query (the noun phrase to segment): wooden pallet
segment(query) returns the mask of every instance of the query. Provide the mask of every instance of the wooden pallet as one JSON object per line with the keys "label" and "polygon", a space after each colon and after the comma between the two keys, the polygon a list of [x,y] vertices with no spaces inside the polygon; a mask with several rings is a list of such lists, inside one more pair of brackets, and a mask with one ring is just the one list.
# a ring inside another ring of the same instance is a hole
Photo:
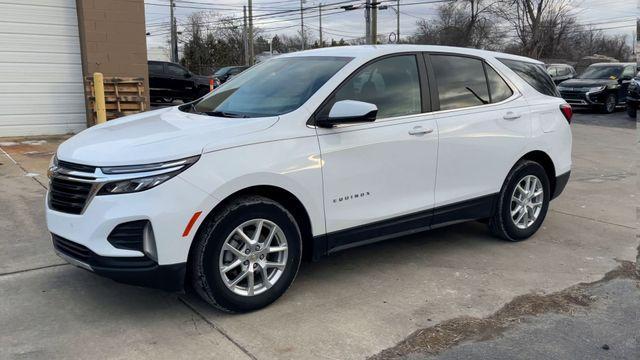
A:
{"label": "wooden pallet", "polygon": [[[123,116],[146,111],[146,98],[143,78],[123,77],[104,77],[104,85],[106,112],[107,120],[111,120]],[[85,89],[88,96],[88,105],[92,113],[92,124],[96,124],[95,99],[95,94],[93,77],[85,77]]]}

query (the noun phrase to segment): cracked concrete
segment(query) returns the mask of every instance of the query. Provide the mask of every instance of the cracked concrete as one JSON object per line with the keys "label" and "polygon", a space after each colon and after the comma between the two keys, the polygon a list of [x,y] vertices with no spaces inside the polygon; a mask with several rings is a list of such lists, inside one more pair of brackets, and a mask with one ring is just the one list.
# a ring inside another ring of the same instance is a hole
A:
{"label": "cracked concrete", "polygon": [[636,236],[636,178],[635,129],[621,112],[610,116],[577,114],[574,119],[574,165],[572,178],[564,194],[554,202],[543,227],[532,239],[519,243],[508,243],[492,238],[481,223],[468,223],[345,251],[316,263],[303,263],[298,279],[284,297],[267,309],[244,315],[228,315],[213,310],[192,294],[170,294],[118,284],[62,263],[52,252],[43,217],[44,175],[48,158],[44,154],[55,149],[55,142],[1,146],[18,164],[0,152],[0,323],[0,358],[16,359],[29,358],[65,359],[70,358],[201,358],[306,359],[310,358],[359,359],[369,357],[400,342],[415,331],[461,316],[486,318],[518,296],[533,293],[544,295],[559,291],[578,283],[596,281],[623,261],[634,261],[638,244]]}

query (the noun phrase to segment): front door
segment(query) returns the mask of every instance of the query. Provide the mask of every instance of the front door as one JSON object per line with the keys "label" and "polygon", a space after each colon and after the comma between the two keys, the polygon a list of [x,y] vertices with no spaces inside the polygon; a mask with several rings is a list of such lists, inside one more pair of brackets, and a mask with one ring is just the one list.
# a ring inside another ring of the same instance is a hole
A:
{"label": "front door", "polygon": [[428,229],[434,198],[435,175],[438,147],[436,123],[428,113],[421,87],[426,90],[424,67],[414,53],[383,58],[364,66],[351,79],[344,83],[320,113],[327,113],[334,102],[342,100],[357,100],[375,104],[379,108],[376,122],[317,130],[323,166],[324,199],[329,251],[347,247],[366,239],[373,241],[404,230]]}

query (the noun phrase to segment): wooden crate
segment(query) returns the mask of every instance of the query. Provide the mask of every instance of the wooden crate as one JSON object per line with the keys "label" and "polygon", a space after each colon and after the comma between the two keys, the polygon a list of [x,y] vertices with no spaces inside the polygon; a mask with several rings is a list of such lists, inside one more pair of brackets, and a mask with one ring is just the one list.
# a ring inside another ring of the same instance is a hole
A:
{"label": "wooden crate", "polygon": [[[104,77],[104,85],[106,112],[107,120],[114,119],[123,116],[142,112],[147,110],[146,103],[146,98],[143,78],[123,77]],[[93,77],[85,77],[85,88],[88,99],[88,105],[92,113],[92,124],[96,124],[95,99],[95,95]]]}

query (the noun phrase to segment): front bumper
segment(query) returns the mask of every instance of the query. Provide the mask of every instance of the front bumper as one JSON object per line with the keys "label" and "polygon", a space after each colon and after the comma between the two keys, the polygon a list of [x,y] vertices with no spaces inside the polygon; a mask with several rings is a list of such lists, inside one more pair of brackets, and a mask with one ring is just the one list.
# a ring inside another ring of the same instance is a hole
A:
{"label": "front bumper", "polygon": [[606,98],[606,91],[602,90],[594,92],[572,91],[566,91],[562,90],[564,91],[560,91],[562,98],[569,104],[573,106],[597,106],[604,105]]}
{"label": "front bumper", "polygon": [[160,289],[168,291],[179,291],[183,289],[186,269],[186,263],[181,263],[169,265],[159,265],[154,261],[146,257],[108,257],[97,255],[85,246],[63,238],[55,234],[51,234],[54,248],[57,255],[71,264],[121,283]]}
{"label": "front bumper", "polygon": [[[182,289],[189,250],[194,237],[205,216],[200,216],[193,225],[192,229],[187,235],[183,233],[193,214],[200,211],[206,214],[217,204],[216,200],[178,175],[156,187],[145,191],[135,193],[92,196],[80,215],[52,209],[49,202],[50,192],[45,200],[47,226],[54,239],[54,247],[57,254],[72,264],[119,282],[173,291]],[[148,221],[151,225],[153,251],[139,251],[114,246],[108,238],[120,224],[141,220]],[[66,241],[66,248],[60,240],[56,242],[56,238]]]}

